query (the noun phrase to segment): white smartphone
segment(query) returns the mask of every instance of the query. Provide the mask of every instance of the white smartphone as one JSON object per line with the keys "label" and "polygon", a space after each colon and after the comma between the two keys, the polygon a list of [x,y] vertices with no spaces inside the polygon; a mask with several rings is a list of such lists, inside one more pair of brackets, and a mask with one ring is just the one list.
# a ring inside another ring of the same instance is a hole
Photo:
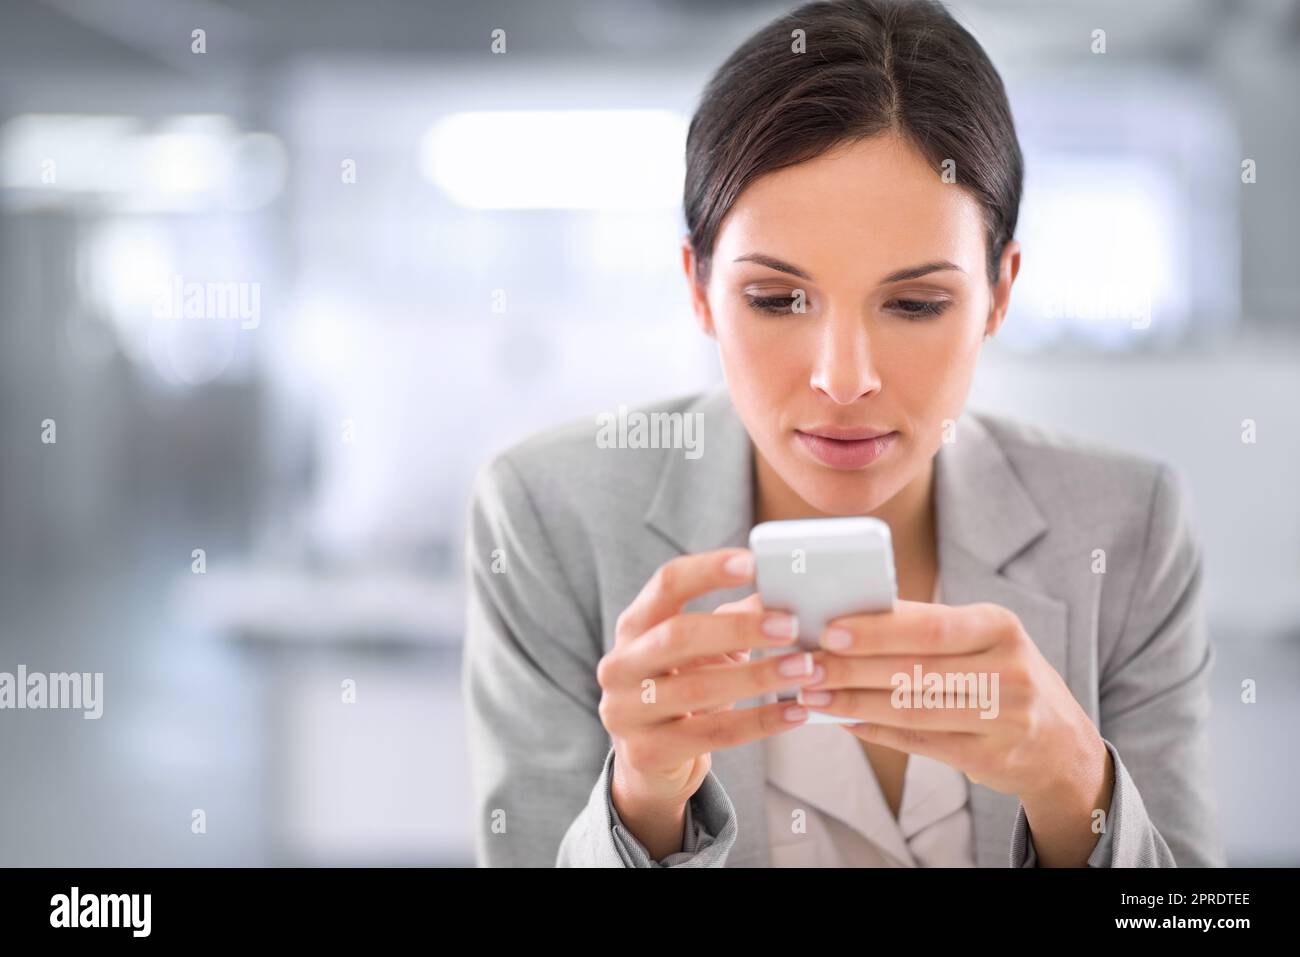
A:
{"label": "white smartphone", "polygon": [[[871,516],[773,521],[760,523],[751,530],[748,544],[755,557],[756,587],[764,608],[791,612],[798,620],[799,639],[791,648],[770,649],[768,653],[783,654],[819,650],[821,633],[829,620],[846,615],[891,610],[897,594],[891,535],[888,524]],[[856,719],[810,711],[808,723],[858,724]],[[775,700],[794,700],[798,689],[778,693]]]}

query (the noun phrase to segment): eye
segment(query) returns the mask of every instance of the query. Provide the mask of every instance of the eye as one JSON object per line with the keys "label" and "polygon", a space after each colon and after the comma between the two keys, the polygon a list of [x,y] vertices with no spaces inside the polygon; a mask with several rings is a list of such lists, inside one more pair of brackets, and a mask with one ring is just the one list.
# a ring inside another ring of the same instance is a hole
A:
{"label": "eye", "polygon": [[[792,314],[792,308],[796,300],[794,296],[759,296],[747,295],[746,298],[751,308],[760,312],[772,315],[783,315]],[[803,305],[806,312],[806,298]]]}
{"label": "eye", "polygon": [[895,312],[901,314],[911,319],[923,319],[937,316],[943,313],[950,304],[949,300],[918,300],[896,299],[886,304]]}

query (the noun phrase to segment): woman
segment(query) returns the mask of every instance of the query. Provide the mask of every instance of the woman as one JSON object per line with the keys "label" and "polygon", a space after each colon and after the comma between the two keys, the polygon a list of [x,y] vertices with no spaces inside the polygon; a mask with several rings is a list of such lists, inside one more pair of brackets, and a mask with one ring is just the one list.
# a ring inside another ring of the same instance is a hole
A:
{"label": "woman", "polygon": [[[1201,557],[1179,472],[1162,462],[1086,444],[1017,420],[963,409],[981,345],[1004,321],[1021,256],[1014,234],[1021,190],[1022,159],[1002,82],[977,42],[938,5],[848,0],[805,5],[757,32],[730,57],[709,84],[688,133],[683,261],[699,326],[718,346],[726,386],[633,411],[626,419],[701,431],[698,448],[604,441],[589,419],[541,433],[494,458],[476,480],[468,540],[470,595],[465,667],[481,863],[499,865],[718,866],[1166,866],[1222,864],[1207,762],[1208,675],[1214,659],[1203,619]],[[900,598],[891,612],[838,619],[810,655],[764,653],[794,641],[795,622],[758,604],[745,540],[757,521],[872,514],[892,527]],[[970,709],[892,707],[891,675],[927,670],[998,675],[1000,703],[993,721]],[[809,709],[860,720],[855,724],[807,724]],[[798,687],[800,705],[776,700],[778,690]]]}

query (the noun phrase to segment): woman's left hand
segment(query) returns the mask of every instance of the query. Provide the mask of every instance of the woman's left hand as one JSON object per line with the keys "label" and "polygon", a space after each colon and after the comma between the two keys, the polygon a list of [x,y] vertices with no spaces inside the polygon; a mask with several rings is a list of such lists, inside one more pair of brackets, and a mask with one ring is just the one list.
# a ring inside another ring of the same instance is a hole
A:
{"label": "woman's left hand", "polygon": [[[1001,792],[1018,795],[1027,806],[1071,797],[1093,803],[1109,758],[1099,732],[1053,667],[1046,661],[1016,615],[1007,608],[989,602],[955,606],[898,600],[890,612],[846,616],[830,622],[813,657],[826,669],[825,679],[803,687],[800,697],[813,710],[862,719],[865,724],[841,725],[864,741],[936,759],[962,771],[971,780]],[[913,691],[918,664],[922,673],[921,687]],[[828,691],[829,699],[819,703],[814,691]],[[937,693],[925,691],[936,679],[942,682]]]}

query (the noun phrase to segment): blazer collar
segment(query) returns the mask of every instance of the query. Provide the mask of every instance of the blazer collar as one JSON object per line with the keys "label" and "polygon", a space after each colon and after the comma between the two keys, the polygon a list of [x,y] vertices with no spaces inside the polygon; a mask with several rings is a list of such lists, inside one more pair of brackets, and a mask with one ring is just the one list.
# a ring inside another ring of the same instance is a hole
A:
{"label": "blazer collar", "polygon": [[[686,553],[702,551],[734,544],[745,544],[753,521],[753,487],[754,467],[752,443],[730,400],[725,384],[698,397],[685,411],[703,416],[704,452],[695,460],[679,455],[666,455],[645,521]],[[941,446],[935,458],[935,496],[936,522],[941,548],[959,549],[983,566],[997,571],[1047,530],[1048,523],[1018,477],[1001,448],[977,414],[966,410],[957,421],[952,440]]]}
{"label": "blazer collar", "polygon": [[746,544],[753,516],[753,457],[750,439],[732,404],[726,385],[719,386],[695,399],[684,412],[701,416],[703,447],[700,457],[691,460],[680,454],[666,455],[645,521],[684,552],[691,553],[727,546]]}
{"label": "blazer collar", "polygon": [[[996,438],[978,412],[964,411],[935,458],[935,502],[942,600],[949,606],[989,601],[1014,611],[1046,659],[1069,682],[1067,655],[1067,605],[1046,592],[1028,570],[1013,575],[1007,565],[1047,531],[1048,523]],[[750,440],[723,384],[695,399],[684,411],[703,415],[704,451],[697,459],[667,455],[644,521],[685,553],[746,544],[753,521],[753,454]],[[751,866],[770,863],[765,815],[766,761],[761,740],[714,754],[714,763],[744,825],[728,864]],[[1019,805],[1017,798],[971,782],[970,793],[978,866],[1006,867],[1010,861],[1010,840]],[[762,703],[756,698],[737,706]]]}

